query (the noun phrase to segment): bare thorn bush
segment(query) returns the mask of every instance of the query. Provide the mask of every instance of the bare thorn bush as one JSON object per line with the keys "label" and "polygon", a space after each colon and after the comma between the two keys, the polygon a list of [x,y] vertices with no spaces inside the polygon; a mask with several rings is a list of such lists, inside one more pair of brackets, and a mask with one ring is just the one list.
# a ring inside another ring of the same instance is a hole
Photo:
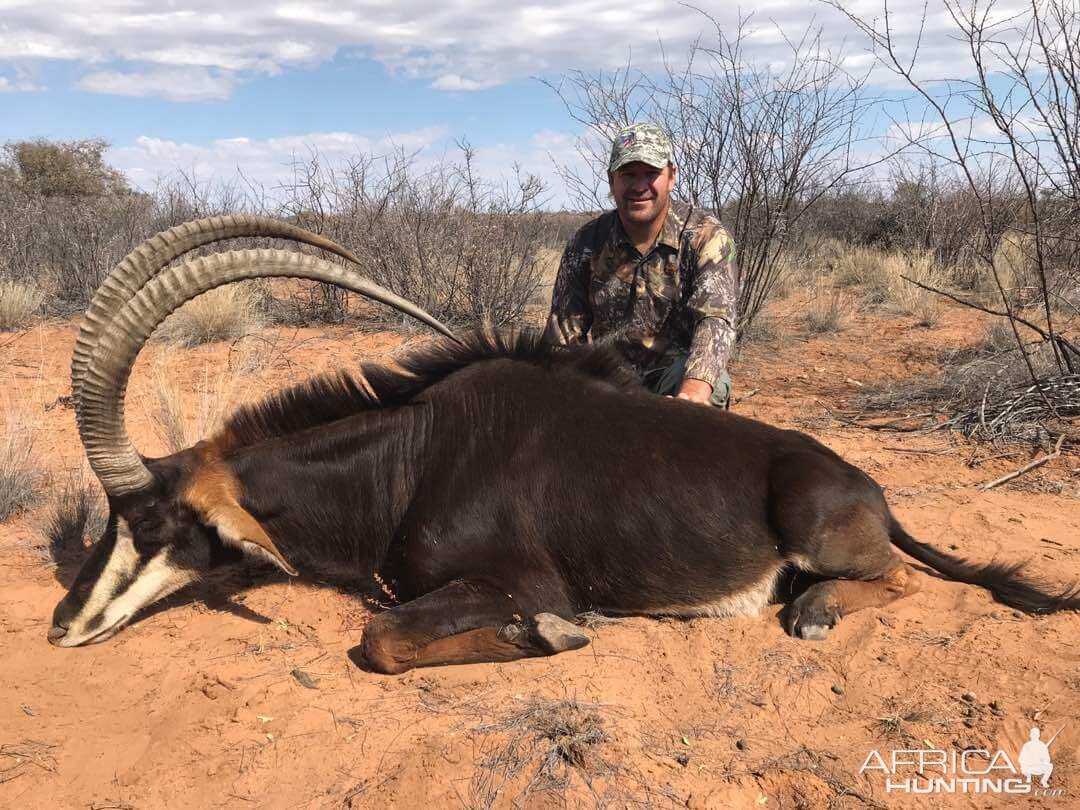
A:
{"label": "bare thorn bush", "polygon": [[808,331],[812,334],[838,333],[848,327],[853,307],[852,295],[844,290],[819,282],[815,288],[814,295],[805,312],[805,320]]}
{"label": "bare thorn bush", "polygon": [[4,412],[4,421],[0,429],[0,521],[4,521],[29,509],[37,499],[44,474],[35,462],[32,455],[35,424],[27,411],[9,405]]}
{"label": "bare thorn bush", "polygon": [[258,309],[256,296],[250,285],[234,284],[218,288],[205,293],[190,301],[169,317],[160,328],[158,336],[161,340],[188,347],[219,341],[234,341],[256,331],[264,324]]}
{"label": "bare thorn bush", "polygon": [[2,280],[0,284],[0,331],[13,331],[27,326],[35,316],[40,313],[44,299],[44,293],[39,289],[31,284],[8,280]]}
{"label": "bare thorn bush", "polygon": [[83,467],[70,470],[60,485],[54,488],[50,507],[45,519],[44,534],[48,542],[49,557],[57,565],[69,564],[79,560],[88,544],[95,542],[104,533],[107,515],[102,491],[88,472]]}
{"label": "bare thorn bush", "polygon": [[990,322],[983,345],[988,352],[995,354],[1016,350],[1017,346],[1013,332],[1007,321],[998,319]]}
{"label": "bare thorn bush", "polygon": [[[963,191],[966,224],[955,230],[964,249],[950,265],[976,263],[981,269],[981,289],[994,291],[982,301],[953,296],[957,303],[1010,320],[1029,381],[1047,415],[1060,414],[1047,391],[1059,391],[1061,380],[1080,373],[1080,351],[1072,325],[1056,311],[1062,291],[1075,286],[1080,276],[1080,251],[1076,251],[1080,205],[1080,143],[1077,139],[1076,75],[1080,75],[1080,51],[1061,44],[1075,41],[1080,27],[1080,11],[1074,1],[1054,0],[1032,4],[1025,14],[997,19],[992,1],[944,2],[968,63],[962,68],[972,81],[944,84],[926,80],[920,52],[921,35],[931,11],[925,8],[914,42],[896,37],[895,18],[886,13],[858,16],[838,0],[827,0],[865,35],[881,67],[890,72],[920,98],[932,120],[910,120],[898,127],[905,141],[946,172],[954,186]],[[1030,330],[1050,346],[1054,368],[1048,377],[1023,347]],[[974,113],[993,124],[986,132],[975,133],[964,125]],[[1007,390],[1008,401],[997,403],[1011,415],[1018,400]],[[916,197],[908,210],[927,210],[926,200]]]}
{"label": "bare thorn bush", "polygon": [[177,359],[170,353],[165,353],[154,365],[151,371],[151,419],[155,432],[170,453],[180,451],[212,435],[219,429],[240,398],[237,372],[225,366],[215,373],[208,366],[204,367],[201,380],[196,386],[193,395],[185,396],[186,390],[178,380]]}
{"label": "bare thorn bush", "polygon": [[[283,211],[300,225],[332,237],[358,254],[371,278],[450,324],[505,326],[521,320],[536,295],[545,269],[551,271],[541,254],[558,222],[541,212],[546,192],[540,178],[522,173],[502,184],[477,175],[474,149],[462,141],[459,162],[442,161],[426,169],[417,165],[413,155],[399,152],[384,159],[361,154],[341,165],[329,165],[317,154],[296,164]],[[345,291],[325,285],[312,287],[309,305],[301,309],[303,319],[339,323],[350,313],[351,300]],[[365,314],[374,319],[387,319],[385,308],[364,306]],[[401,323],[397,312],[389,316]]]}

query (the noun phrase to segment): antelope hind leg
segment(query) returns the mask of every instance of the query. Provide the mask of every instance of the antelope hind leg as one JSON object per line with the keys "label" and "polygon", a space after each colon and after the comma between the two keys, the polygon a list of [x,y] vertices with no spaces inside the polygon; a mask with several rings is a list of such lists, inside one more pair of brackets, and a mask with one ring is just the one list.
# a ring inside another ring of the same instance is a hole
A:
{"label": "antelope hind leg", "polygon": [[803,570],[827,579],[810,587],[789,605],[783,622],[788,633],[806,639],[822,640],[843,616],[863,608],[884,606],[917,590],[920,576],[900,559],[894,551],[889,532],[891,517],[879,487],[867,476],[851,466],[822,453],[804,453],[777,469],[773,483],[778,495],[773,507],[773,518],[781,538],[781,549],[787,560]]}
{"label": "antelope hind leg", "polygon": [[867,607],[880,607],[917,591],[919,587],[917,574],[907,564],[897,561],[896,567],[880,578],[863,581],[834,579],[818,583],[809,588],[789,605],[785,618],[785,628],[790,635],[809,640],[822,640],[843,616]]}

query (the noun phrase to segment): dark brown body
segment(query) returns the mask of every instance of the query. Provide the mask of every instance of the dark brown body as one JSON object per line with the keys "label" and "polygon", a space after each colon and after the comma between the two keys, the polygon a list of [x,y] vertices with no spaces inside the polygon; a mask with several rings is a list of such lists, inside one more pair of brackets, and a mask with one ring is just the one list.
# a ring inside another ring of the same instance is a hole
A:
{"label": "dark brown body", "polygon": [[[373,622],[364,651],[371,665],[390,672],[420,663],[511,657],[548,651],[528,622],[539,613],[569,618],[586,611],[715,616],[758,611],[769,599],[781,570],[789,563],[828,579],[853,580],[815,586],[787,618],[792,633],[819,638],[845,611],[890,600],[912,590],[911,574],[891,549],[892,519],[878,484],[806,434],[783,430],[724,411],[648,395],[607,350],[586,348],[562,355],[525,341],[514,347],[482,347],[443,368],[422,359],[412,366],[431,383],[414,391],[407,380],[367,375],[383,405],[274,445],[255,444],[226,458],[246,493],[244,503],[301,573],[321,577],[378,578],[402,604]],[[465,635],[424,655],[429,636]]]}

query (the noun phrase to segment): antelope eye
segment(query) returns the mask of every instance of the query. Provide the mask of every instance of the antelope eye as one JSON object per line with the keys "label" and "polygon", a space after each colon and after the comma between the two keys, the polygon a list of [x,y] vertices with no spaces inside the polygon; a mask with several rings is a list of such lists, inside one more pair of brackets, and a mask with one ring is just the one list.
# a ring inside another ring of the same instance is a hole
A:
{"label": "antelope eye", "polygon": [[160,521],[151,516],[138,519],[130,524],[133,540],[137,547],[156,547],[162,545],[162,527]]}

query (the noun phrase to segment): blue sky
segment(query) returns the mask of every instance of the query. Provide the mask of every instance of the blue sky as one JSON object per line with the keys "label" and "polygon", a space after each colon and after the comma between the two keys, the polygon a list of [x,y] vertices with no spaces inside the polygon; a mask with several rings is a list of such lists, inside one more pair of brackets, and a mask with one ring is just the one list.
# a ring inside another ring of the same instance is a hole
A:
{"label": "blue sky", "polygon": [[248,137],[261,139],[315,132],[347,131],[377,136],[437,127],[482,141],[522,141],[540,128],[567,124],[556,95],[541,83],[527,77],[475,92],[449,92],[432,88],[430,80],[394,74],[371,58],[337,55],[321,65],[292,68],[272,76],[256,75],[236,84],[226,99],[176,101],[154,95],[138,96],[86,91],[78,87],[82,66],[68,62],[48,63],[35,70],[34,83],[44,89],[32,92],[7,92],[0,99],[5,114],[0,122],[0,137],[7,139],[36,135],[59,138],[85,137],[90,132],[100,132],[116,143],[130,143],[140,135],[203,143],[214,138]]}
{"label": "blue sky", "polygon": [[[514,162],[547,178],[557,199],[561,194],[552,164],[572,160],[574,141],[581,133],[553,92],[536,78],[556,79],[566,71],[612,69],[631,59],[646,71],[660,66],[660,39],[669,55],[683,53],[693,37],[714,35],[710,24],[698,11],[664,0],[605,0],[534,5],[448,0],[438,3],[377,0],[287,2],[132,0],[0,0],[0,141],[36,137],[70,139],[102,136],[112,144],[110,160],[143,187],[178,169],[196,169],[201,177],[233,177],[237,168],[269,185],[284,177],[291,156],[314,148],[332,157],[401,146],[435,156],[452,151],[455,139],[465,137],[477,147],[480,167],[486,174],[505,174]],[[776,20],[792,35],[813,23],[822,25],[827,46],[845,55],[852,70],[863,70],[869,59],[862,42],[837,12],[821,3],[796,0],[763,0],[755,5],[745,52],[759,64],[781,64],[786,53]],[[945,14],[932,8],[923,49],[925,75],[949,75],[960,62]],[[916,30],[922,2],[895,0],[890,6],[902,40]],[[727,32],[751,9],[716,3],[702,5]],[[877,0],[857,0],[848,5],[867,17],[881,11]]]}

